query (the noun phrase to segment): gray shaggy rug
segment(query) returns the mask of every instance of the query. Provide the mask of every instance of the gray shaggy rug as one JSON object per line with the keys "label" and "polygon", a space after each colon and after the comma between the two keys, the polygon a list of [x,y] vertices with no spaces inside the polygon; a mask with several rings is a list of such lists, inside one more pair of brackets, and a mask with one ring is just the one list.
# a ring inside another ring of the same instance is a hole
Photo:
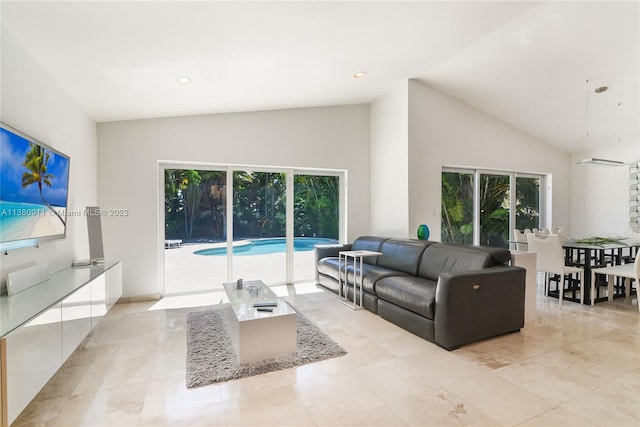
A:
{"label": "gray shaggy rug", "polygon": [[187,357],[186,380],[187,388],[198,387],[220,382],[237,379],[306,364],[344,355],[346,351],[296,309],[297,315],[297,354],[280,358],[266,360],[250,364],[239,364],[226,323],[229,316],[223,310],[231,310],[230,304],[224,304],[216,308],[208,311],[192,312],[187,315]]}

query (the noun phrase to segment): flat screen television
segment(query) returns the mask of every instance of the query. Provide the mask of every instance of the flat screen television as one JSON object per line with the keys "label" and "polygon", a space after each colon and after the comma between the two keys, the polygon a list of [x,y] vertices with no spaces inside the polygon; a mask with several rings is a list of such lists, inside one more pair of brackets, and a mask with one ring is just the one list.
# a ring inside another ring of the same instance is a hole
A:
{"label": "flat screen television", "polygon": [[4,251],[29,246],[35,246],[42,242],[66,238],[66,215],[68,196],[70,157],[0,122],[0,250]]}

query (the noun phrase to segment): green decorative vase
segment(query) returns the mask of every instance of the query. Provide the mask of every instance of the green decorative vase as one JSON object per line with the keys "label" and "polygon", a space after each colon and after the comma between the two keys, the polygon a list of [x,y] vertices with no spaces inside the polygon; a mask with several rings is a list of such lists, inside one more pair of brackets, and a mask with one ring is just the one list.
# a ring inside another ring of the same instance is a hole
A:
{"label": "green decorative vase", "polygon": [[430,233],[428,226],[425,224],[420,224],[417,230],[417,235],[418,239],[423,240],[428,240]]}

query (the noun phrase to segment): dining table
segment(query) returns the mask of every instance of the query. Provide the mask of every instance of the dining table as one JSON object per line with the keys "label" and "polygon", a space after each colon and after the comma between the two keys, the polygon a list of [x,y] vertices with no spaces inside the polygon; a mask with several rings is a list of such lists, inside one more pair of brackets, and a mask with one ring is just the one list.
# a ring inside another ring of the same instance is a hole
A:
{"label": "dining table", "polygon": [[[563,244],[565,255],[565,264],[583,268],[584,272],[581,286],[577,284],[570,284],[569,289],[564,294],[566,299],[573,301],[580,302],[579,294],[577,294],[580,288],[584,289],[584,304],[591,304],[591,269],[632,262],[639,251],[640,245],[640,240],[633,240],[625,238],[612,239],[608,238],[587,238],[583,239],[568,239]],[[609,295],[601,295],[600,289],[607,289],[607,282],[603,277],[604,275],[597,274],[596,277],[594,302],[609,301]],[[613,298],[625,297],[624,287],[619,283],[615,284]]]}

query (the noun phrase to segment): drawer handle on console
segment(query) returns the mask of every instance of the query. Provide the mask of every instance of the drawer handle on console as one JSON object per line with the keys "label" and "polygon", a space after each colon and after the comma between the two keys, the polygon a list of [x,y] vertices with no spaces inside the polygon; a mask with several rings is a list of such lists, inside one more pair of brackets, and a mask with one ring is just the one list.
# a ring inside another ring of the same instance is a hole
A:
{"label": "drawer handle on console", "polygon": [[480,285],[478,284],[474,284],[473,287],[474,290],[476,290],[480,288]]}

